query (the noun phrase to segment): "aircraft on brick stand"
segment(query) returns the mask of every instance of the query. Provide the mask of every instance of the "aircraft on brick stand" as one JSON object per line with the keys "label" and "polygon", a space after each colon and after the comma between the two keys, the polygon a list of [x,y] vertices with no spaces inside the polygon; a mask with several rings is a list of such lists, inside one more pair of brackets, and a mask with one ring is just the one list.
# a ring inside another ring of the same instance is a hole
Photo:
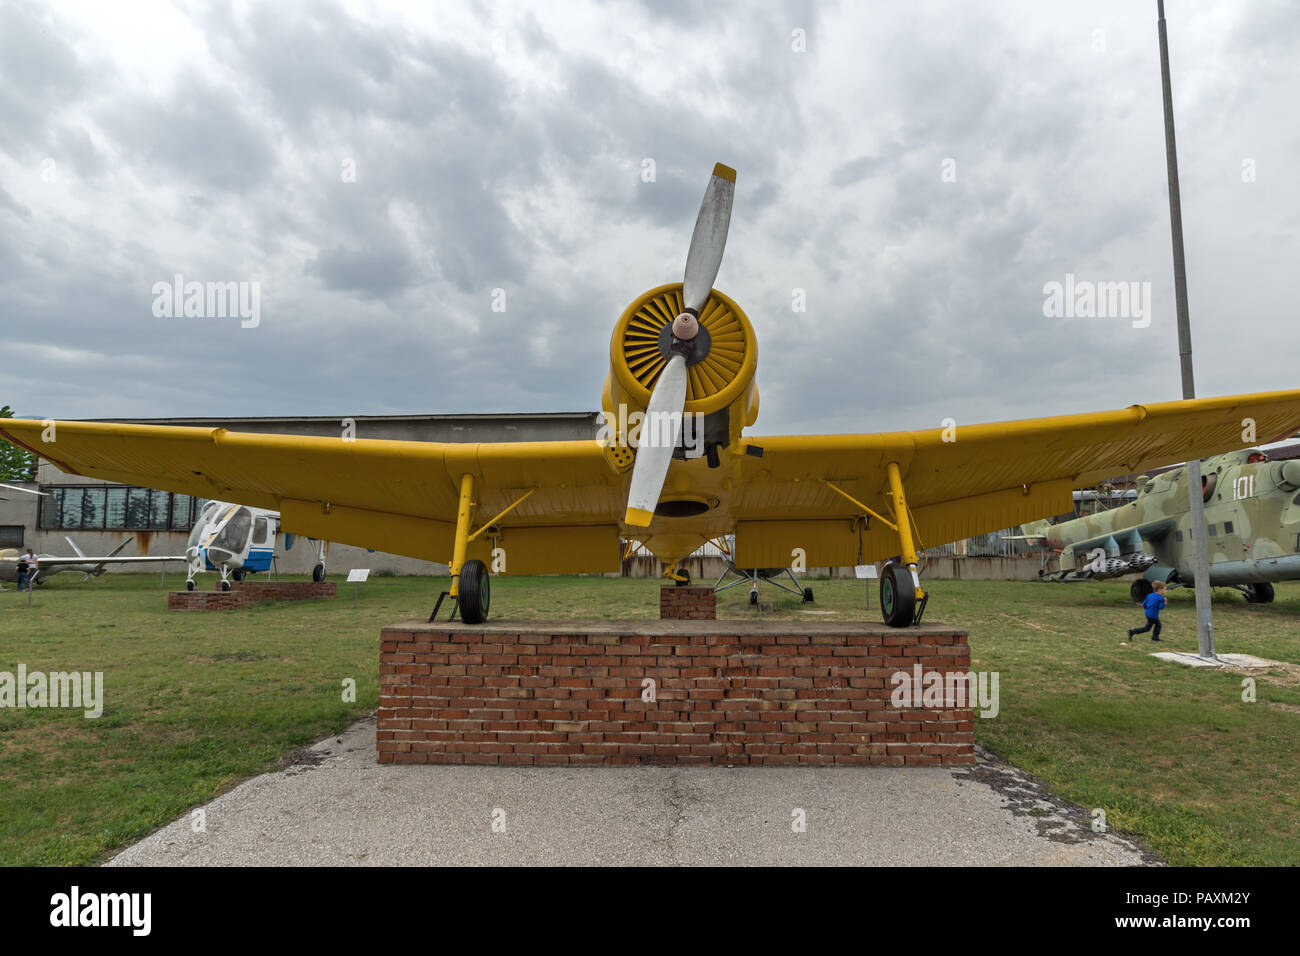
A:
{"label": "aircraft on brick stand", "polygon": [[[280,529],[280,516],[277,511],[210,499],[201,510],[187,540],[186,558],[188,563],[187,590],[196,589],[195,575],[206,570],[221,573],[220,589],[231,590],[231,579],[242,582],[248,573],[270,572],[275,556],[276,536]],[[313,540],[316,550],[317,561],[313,569],[313,581],[324,581],[328,542]],[[286,534],[286,551],[293,547],[294,535]]]}
{"label": "aircraft on brick stand", "polygon": [[469,625],[485,620],[491,603],[487,560],[500,553],[506,575],[619,571],[622,539],[639,542],[664,562],[668,577],[683,583],[676,565],[704,542],[733,534],[735,564],[743,568],[785,568],[798,548],[809,566],[859,565],[899,555],[880,575],[881,611],[888,625],[918,623],[928,600],[918,577],[918,542],[940,543],[993,531],[1072,509],[1072,490],[1106,478],[1241,448],[1241,418],[1254,418],[1261,436],[1290,435],[1300,424],[1300,390],[1147,404],[1111,411],[959,427],[953,440],[941,429],[836,435],[756,436],[747,432],[758,420],[757,339],[739,303],[713,287],[723,256],[734,196],[735,171],[719,163],[710,178],[687,255],[683,281],[651,289],[636,298],[615,322],[602,399],[606,433],[593,441],[441,443],[239,433],[220,429],[58,421],[55,441],[43,442],[40,421],[4,420],[0,435],[66,471],[279,511],[284,527],[294,533],[450,564],[454,610]]}

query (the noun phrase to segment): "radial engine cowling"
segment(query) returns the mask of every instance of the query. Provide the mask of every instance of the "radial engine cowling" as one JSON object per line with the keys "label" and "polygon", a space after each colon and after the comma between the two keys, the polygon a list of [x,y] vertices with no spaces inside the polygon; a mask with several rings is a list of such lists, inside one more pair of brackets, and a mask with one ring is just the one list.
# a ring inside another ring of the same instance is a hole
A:
{"label": "radial engine cowling", "polygon": [[[758,393],[754,379],[756,364],[756,337],[746,314],[731,298],[714,289],[698,315],[700,331],[694,353],[687,359],[687,387],[684,413],[702,417],[705,440],[722,447],[736,442],[742,428],[753,425],[758,413]],[[682,283],[672,283],[647,291],[627,307],[614,327],[610,349],[611,370],[606,381],[602,404],[610,440],[611,462],[622,469],[631,465],[632,453],[624,429],[630,431],[645,411],[654,385],[668,361],[672,322],[683,312]]]}

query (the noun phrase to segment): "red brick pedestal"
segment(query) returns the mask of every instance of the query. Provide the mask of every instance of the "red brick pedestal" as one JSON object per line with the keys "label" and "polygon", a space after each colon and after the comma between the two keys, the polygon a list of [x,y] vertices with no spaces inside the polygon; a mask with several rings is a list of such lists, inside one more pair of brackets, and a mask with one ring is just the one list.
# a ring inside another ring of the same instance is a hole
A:
{"label": "red brick pedestal", "polygon": [[973,765],[973,708],[895,707],[891,702],[895,674],[966,673],[970,665],[966,632],[934,625],[909,630],[862,623],[667,620],[647,623],[491,622],[484,625],[408,622],[382,630],[377,741],[380,762],[567,765],[651,763]]}
{"label": "red brick pedestal", "polygon": [[232,591],[211,590],[177,591],[168,593],[168,609],[187,610],[214,610],[233,609],[264,601],[294,601],[336,597],[337,582],[310,582],[306,581],[280,582],[252,581],[246,580],[242,582],[232,582]]}
{"label": "red brick pedestal", "polygon": [[243,595],[248,603],[269,600],[286,601],[309,600],[323,598],[334,598],[337,594],[337,582],[293,581],[281,582],[245,579],[239,582],[233,582],[233,590]]}
{"label": "red brick pedestal", "polygon": [[678,620],[714,620],[716,616],[716,598],[714,590],[710,587],[699,587],[663,586],[660,593],[660,618]]}

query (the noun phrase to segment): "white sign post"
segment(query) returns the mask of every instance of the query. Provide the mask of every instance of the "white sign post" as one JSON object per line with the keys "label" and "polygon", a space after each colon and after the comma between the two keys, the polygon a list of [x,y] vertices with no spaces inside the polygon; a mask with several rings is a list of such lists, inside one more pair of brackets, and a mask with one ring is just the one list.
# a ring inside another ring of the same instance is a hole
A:
{"label": "white sign post", "polygon": [[866,579],[868,583],[866,585],[866,606],[871,607],[871,588],[870,580],[878,578],[877,567],[873,564],[865,564],[863,565],[856,565],[854,569],[855,575],[858,579]]}
{"label": "white sign post", "polygon": [[369,569],[351,569],[348,574],[347,581],[354,583],[354,608],[358,607],[357,606],[359,583],[364,582],[368,579]]}

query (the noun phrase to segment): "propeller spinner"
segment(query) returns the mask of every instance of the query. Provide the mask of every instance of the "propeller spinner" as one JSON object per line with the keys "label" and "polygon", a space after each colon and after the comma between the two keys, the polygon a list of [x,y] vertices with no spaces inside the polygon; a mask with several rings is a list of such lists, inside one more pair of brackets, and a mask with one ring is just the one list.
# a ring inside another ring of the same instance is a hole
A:
{"label": "propeller spinner", "polygon": [[[707,301],[719,270],[726,242],[734,194],[736,171],[722,164],[716,164],[703,199],[687,255],[683,284],[684,311],[674,319],[671,328],[670,358],[656,381],[646,409],[646,422],[670,423],[670,428],[643,428],[631,478],[625,521],[629,525],[647,527],[653,519],[674,449],[679,442],[687,389],[687,359],[698,361],[707,351],[707,342],[696,342],[700,329],[698,319],[699,311]],[[648,430],[654,439],[651,443],[644,442]]]}

